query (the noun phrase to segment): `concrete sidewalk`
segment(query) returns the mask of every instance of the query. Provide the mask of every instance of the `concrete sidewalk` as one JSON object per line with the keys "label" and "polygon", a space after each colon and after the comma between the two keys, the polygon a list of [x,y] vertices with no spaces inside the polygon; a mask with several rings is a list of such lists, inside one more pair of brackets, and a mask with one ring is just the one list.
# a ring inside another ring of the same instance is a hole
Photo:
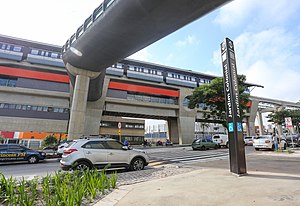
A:
{"label": "concrete sidewalk", "polygon": [[229,172],[229,170],[209,168],[195,170],[195,171],[183,174],[136,184],[132,185],[122,186],[104,198],[95,205],[100,206],[186,206],[218,206],[222,205],[229,206],[300,206],[300,175],[296,175],[279,173],[269,173],[250,171],[244,176],[238,176]]}

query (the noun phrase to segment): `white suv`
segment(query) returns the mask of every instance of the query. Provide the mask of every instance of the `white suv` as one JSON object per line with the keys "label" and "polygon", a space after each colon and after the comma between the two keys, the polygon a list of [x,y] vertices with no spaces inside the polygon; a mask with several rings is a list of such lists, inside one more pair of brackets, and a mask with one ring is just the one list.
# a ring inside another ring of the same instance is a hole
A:
{"label": "white suv", "polygon": [[214,143],[215,143],[221,147],[223,146],[228,148],[229,146],[228,135],[222,134],[215,134],[217,135],[213,135],[212,139]]}
{"label": "white suv", "polygon": [[76,169],[81,170],[96,168],[98,169],[102,169],[110,163],[110,168],[124,168],[132,170],[142,170],[149,162],[149,158],[146,152],[142,150],[137,150],[127,146],[125,146],[117,140],[108,138],[91,138],[87,137],[86,139],[79,139],[75,140],[66,147],[60,161],[61,167],[64,170]]}

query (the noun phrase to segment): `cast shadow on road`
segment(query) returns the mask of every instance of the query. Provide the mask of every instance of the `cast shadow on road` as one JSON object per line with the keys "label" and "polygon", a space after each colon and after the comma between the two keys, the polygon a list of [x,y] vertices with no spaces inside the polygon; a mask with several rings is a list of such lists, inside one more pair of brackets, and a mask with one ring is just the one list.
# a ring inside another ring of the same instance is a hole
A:
{"label": "cast shadow on road", "polygon": [[290,175],[288,176],[284,175],[280,175],[264,174],[254,174],[248,173],[247,176],[250,177],[258,178],[273,179],[291,180],[300,180],[300,177],[298,176],[294,176]]}

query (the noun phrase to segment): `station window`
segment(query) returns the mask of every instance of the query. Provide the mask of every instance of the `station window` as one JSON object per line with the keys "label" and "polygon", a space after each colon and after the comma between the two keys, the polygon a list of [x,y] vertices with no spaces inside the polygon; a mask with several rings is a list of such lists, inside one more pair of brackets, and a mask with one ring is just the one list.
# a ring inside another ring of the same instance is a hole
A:
{"label": "station window", "polygon": [[38,55],[38,50],[36,49],[32,49],[31,52],[31,54],[36,55]]}
{"label": "station window", "polygon": [[23,49],[19,46],[14,46],[13,51],[20,52],[21,52],[21,49]]}

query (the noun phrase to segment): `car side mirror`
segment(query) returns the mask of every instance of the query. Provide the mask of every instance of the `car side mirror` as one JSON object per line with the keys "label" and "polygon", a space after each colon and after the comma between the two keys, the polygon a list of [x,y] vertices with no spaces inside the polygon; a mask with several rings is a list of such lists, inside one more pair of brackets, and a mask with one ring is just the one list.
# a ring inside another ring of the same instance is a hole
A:
{"label": "car side mirror", "polygon": [[129,150],[129,147],[127,146],[122,146],[122,150]]}

